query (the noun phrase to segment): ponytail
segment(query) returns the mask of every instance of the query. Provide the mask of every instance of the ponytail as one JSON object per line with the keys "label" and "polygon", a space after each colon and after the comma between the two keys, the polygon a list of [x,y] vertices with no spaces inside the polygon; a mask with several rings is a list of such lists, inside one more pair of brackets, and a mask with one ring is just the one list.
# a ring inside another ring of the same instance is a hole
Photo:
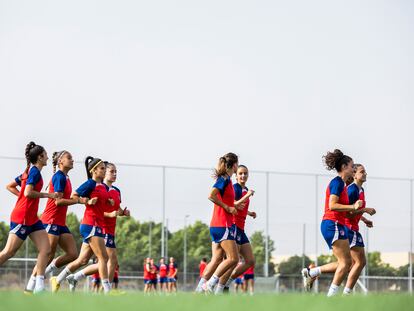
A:
{"label": "ponytail", "polygon": [[217,167],[214,171],[213,177],[217,178],[226,175],[228,169],[232,168],[235,163],[238,163],[238,156],[235,154],[230,152],[226,154],[219,159]]}
{"label": "ponytail", "polygon": [[352,161],[352,158],[346,155],[344,155],[342,151],[338,149],[336,149],[332,152],[327,152],[327,153],[323,158],[327,170],[333,170],[335,169],[338,173],[342,171],[342,166],[344,165],[348,165],[348,163]]}
{"label": "ponytail", "polygon": [[27,164],[25,172],[28,173],[29,169],[31,164],[35,164],[37,161],[39,157],[45,150],[42,146],[38,145],[32,141],[26,145],[25,152],[25,157]]}
{"label": "ponytail", "polygon": [[87,174],[88,179],[92,178],[92,172],[95,168],[95,167],[101,163],[103,163],[101,159],[92,157],[93,156],[87,156],[85,160],[85,166]]}

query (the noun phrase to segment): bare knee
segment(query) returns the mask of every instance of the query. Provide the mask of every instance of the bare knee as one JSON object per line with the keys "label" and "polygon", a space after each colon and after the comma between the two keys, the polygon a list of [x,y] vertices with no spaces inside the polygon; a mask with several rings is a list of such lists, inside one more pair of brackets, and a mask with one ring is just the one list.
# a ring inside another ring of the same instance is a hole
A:
{"label": "bare knee", "polygon": [[351,268],[352,264],[352,260],[348,258],[345,258],[339,262],[338,267],[339,269],[343,269],[347,271],[349,271]]}
{"label": "bare knee", "polygon": [[16,252],[17,251],[10,249],[5,250],[1,251],[0,256],[5,258],[5,260],[7,260],[14,256]]}
{"label": "bare knee", "polygon": [[84,258],[79,258],[76,260],[77,262],[80,266],[84,266],[88,264],[89,260],[88,258],[82,257]]}
{"label": "bare knee", "polygon": [[103,262],[103,263],[107,264],[109,259],[108,254],[105,252],[103,252],[99,257],[99,261]]}
{"label": "bare knee", "polygon": [[70,262],[76,260],[76,259],[78,256],[79,255],[75,252],[69,252],[67,253],[68,259]]}

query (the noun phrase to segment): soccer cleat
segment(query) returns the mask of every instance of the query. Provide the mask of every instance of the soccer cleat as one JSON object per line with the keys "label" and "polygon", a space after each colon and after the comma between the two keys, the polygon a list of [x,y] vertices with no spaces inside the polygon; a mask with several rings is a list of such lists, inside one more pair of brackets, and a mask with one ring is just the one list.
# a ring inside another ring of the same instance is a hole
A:
{"label": "soccer cleat", "polygon": [[57,282],[57,278],[55,277],[51,277],[50,280],[50,282],[52,293],[56,293],[59,289],[60,288],[60,284]]}
{"label": "soccer cleat", "polygon": [[27,289],[25,289],[23,293],[26,295],[33,295],[33,291],[31,291]]}
{"label": "soccer cleat", "polygon": [[227,286],[225,286],[223,290],[223,294],[230,294],[230,288]]}
{"label": "soccer cleat", "polygon": [[76,288],[78,281],[74,278],[74,274],[71,274],[67,276],[66,279],[67,280],[69,284],[69,288],[70,292],[74,292]]}
{"label": "soccer cleat", "polygon": [[213,294],[214,292],[214,287],[210,287],[208,284],[208,282],[202,285],[202,290],[203,290],[205,294]]}
{"label": "soccer cleat", "polygon": [[311,291],[313,284],[316,279],[316,277],[311,277],[310,274],[310,269],[308,268],[303,268],[301,272],[303,278],[303,282],[304,290],[307,292]]}

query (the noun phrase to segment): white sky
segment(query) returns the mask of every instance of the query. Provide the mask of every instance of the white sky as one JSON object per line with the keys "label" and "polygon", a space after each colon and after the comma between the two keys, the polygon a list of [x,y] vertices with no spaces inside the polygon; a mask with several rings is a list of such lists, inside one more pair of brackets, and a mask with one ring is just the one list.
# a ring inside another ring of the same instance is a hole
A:
{"label": "white sky", "polygon": [[[238,152],[241,161],[252,169],[315,173],[324,173],[320,157],[328,150],[338,147],[366,166],[372,176],[414,177],[413,144],[412,140],[414,108],[413,104],[414,4],[410,1],[184,1],[0,1],[0,156],[22,156],[26,142],[33,140],[46,147],[50,154],[55,150],[68,149],[79,161],[88,155],[95,155],[115,162],[210,167],[214,166],[218,157],[228,151]],[[271,181],[271,233],[280,254],[301,253],[301,223],[305,222],[315,229],[313,179],[274,177]],[[372,181],[367,187],[367,197],[379,211],[375,219],[377,225],[370,236],[370,248],[386,251],[408,251],[409,188],[406,184]],[[184,214],[191,214],[190,220],[209,221],[211,207],[206,198],[211,181],[208,170],[195,173],[168,171],[167,207],[172,229],[182,226]],[[160,220],[160,171],[119,167],[124,200],[137,218]],[[252,175],[251,184],[258,192],[252,203],[261,213],[261,218],[249,223],[248,231],[264,227],[264,177]],[[24,168],[23,163],[1,160],[0,184],[4,185]],[[15,199],[4,190],[0,192],[0,220],[7,221]],[[71,174],[75,188],[83,179],[83,170],[79,165]],[[313,253],[315,233],[308,235],[307,248]],[[327,180],[322,179],[319,193],[326,187]],[[325,245],[319,240],[319,251],[326,251]],[[49,181],[50,173],[44,171],[44,179]],[[82,207],[74,207],[78,214],[82,215]]]}

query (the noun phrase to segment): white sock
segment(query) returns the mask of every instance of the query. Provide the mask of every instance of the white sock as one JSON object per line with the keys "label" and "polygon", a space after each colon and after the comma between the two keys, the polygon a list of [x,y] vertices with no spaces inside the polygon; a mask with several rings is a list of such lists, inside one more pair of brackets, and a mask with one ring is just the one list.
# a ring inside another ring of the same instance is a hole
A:
{"label": "white sock", "polygon": [[55,264],[55,260],[53,260],[47,267],[45,271],[45,275],[49,275],[48,274],[52,273],[52,274],[56,272],[58,268],[57,268]]}
{"label": "white sock", "polygon": [[104,292],[104,293],[108,293],[111,289],[110,284],[108,279],[104,279],[103,281],[102,279],[102,284]]}
{"label": "white sock", "polygon": [[219,283],[216,288],[215,293],[217,295],[219,295],[223,293],[223,288],[224,290],[225,285]]}
{"label": "white sock", "polygon": [[321,271],[320,267],[314,267],[316,268],[311,268],[309,272],[310,277],[312,277],[313,278],[321,275]]}
{"label": "white sock", "polygon": [[26,290],[31,291],[33,291],[35,289],[36,281],[36,276],[32,275],[31,276],[26,287]]}
{"label": "white sock", "polygon": [[206,279],[202,277],[200,280],[196,289],[197,292],[200,292],[201,291],[203,286],[207,281]]}
{"label": "white sock", "polygon": [[230,287],[231,283],[235,280],[234,279],[230,277],[227,282],[226,281],[225,287]]}
{"label": "white sock", "polygon": [[57,277],[56,280],[58,284],[59,284],[66,279],[66,278],[70,273],[71,275],[71,272],[66,266]]}
{"label": "white sock", "polygon": [[347,287],[345,287],[343,293],[345,295],[350,295],[352,293],[352,289],[351,289]]}
{"label": "white sock", "polygon": [[36,276],[36,280],[35,283],[36,281],[35,290],[33,291],[37,292],[42,291],[45,289],[44,284],[44,278],[43,274],[42,276],[38,275],[40,276]]}
{"label": "white sock", "polygon": [[78,281],[82,279],[87,277],[85,275],[83,271],[83,270],[79,271],[74,274],[74,278],[77,282]]}
{"label": "white sock", "polygon": [[215,275],[213,275],[210,279],[207,284],[210,289],[214,288],[215,286],[219,281],[219,277]]}
{"label": "white sock", "polygon": [[339,288],[339,286],[332,284],[331,285],[328,292],[327,296],[330,297],[331,297],[337,294],[337,292]]}

